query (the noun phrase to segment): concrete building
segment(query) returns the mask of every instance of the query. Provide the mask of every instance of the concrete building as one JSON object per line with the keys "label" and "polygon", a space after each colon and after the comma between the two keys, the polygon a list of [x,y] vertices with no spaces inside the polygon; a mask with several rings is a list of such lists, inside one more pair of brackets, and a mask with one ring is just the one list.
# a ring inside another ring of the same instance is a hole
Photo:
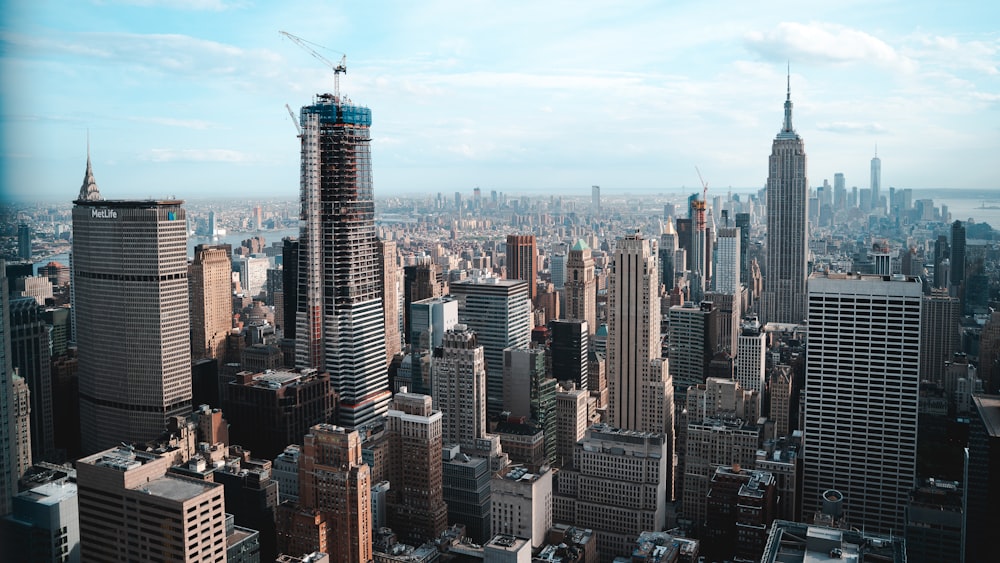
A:
{"label": "concrete building", "polygon": [[9,555],[17,554],[26,561],[50,563],[77,563],[81,562],[80,543],[80,529],[77,498],[77,484],[64,478],[34,487],[22,492],[13,498],[13,512],[7,519],[13,544],[5,546],[4,551]]}
{"label": "concrete building", "polygon": [[225,505],[222,485],[167,474],[174,458],[118,447],[83,458],[77,462],[77,478],[80,531],[81,561],[149,560],[153,557],[194,562],[222,562],[226,560]]}
{"label": "concrete building", "polygon": [[797,431],[791,436],[765,440],[762,449],[758,450],[753,468],[771,473],[775,478],[776,489],[778,497],[777,504],[776,518],[784,519],[797,518],[800,511],[799,485],[802,462],[800,455],[802,436],[801,431]]}
{"label": "concrete building", "polygon": [[1000,395],[974,395],[972,400],[974,407],[971,414],[968,446],[967,479],[967,529],[966,562],[989,560],[994,552],[994,533],[1000,523],[1000,516],[995,509],[1000,501],[1000,485],[995,477],[1000,468]]}
{"label": "concrete building", "polygon": [[15,432],[12,438],[12,446],[16,453],[16,476],[20,479],[33,464],[32,445],[31,398],[30,389],[25,379],[14,373],[12,380],[12,387],[9,391],[13,399],[12,412],[14,419]]}
{"label": "concrete building", "polygon": [[718,230],[715,274],[713,279],[715,292],[732,295],[740,293],[742,287],[740,274],[741,256],[741,230],[736,227],[723,227]]}
{"label": "concrete building", "polygon": [[296,367],[327,371],[339,400],[338,418],[340,425],[349,428],[361,427],[385,415],[391,397],[388,382],[383,304],[382,261],[374,221],[374,195],[370,149],[371,111],[331,94],[318,94],[312,104],[301,108],[301,203],[299,247]]}
{"label": "concrete building", "polygon": [[381,279],[383,290],[383,310],[387,363],[396,355],[401,352],[403,340],[400,329],[402,322],[400,306],[403,297],[401,289],[402,281],[402,273],[399,269],[396,242],[389,240],[378,240],[379,255],[382,259]]}
{"label": "concrete building", "polygon": [[291,501],[297,503],[299,499],[298,461],[301,454],[301,447],[297,444],[291,444],[285,447],[284,451],[275,458],[272,465],[272,478],[278,485],[278,502]]}
{"label": "concrete building", "polygon": [[626,236],[617,243],[609,283],[609,333],[607,349],[607,364],[609,399],[608,413],[611,424],[619,428],[672,435],[673,395],[667,372],[667,362],[661,358],[659,285],[654,241],[644,239],[639,234]]}
{"label": "concrete building", "polygon": [[832,488],[842,492],[848,500],[850,525],[873,531],[900,534],[904,527],[904,509],[916,475],[917,429],[922,292],[919,278],[842,274],[815,274],[809,279],[809,333],[806,367],[805,436],[803,486],[803,514],[815,513],[822,492]]}
{"label": "concrete building", "polygon": [[701,538],[701,545],[706,556],[719,559],[756,560],[762,552],[768,537],[768,531],[775,516],[778,497],[774,476],[770,472],[743,468],[739,465],[725,466],[716,467],[707,495],[706,523]]}
{"label": "concrete building", "polygon": [[947,561],[960,562],[965,561],[965,540],[966,534],[965,487],[959,482],[936,480],[932,478],[922,481],[911,493],[906,509],[906,522],[905,537],[907,552],[907,562],[912,563],[929,563],[939,561]]}
{"label": "concrete building", "polygon": [[660,434],[623,430],[604,425],[595,425],[588,429],[586,437],[575,445],[573,470],[562,469],[557,476],[553,501],[553,517],[555,522],[593,529],[596,536],[600,560],[607,561],[623,553],[629,553],[637,535],[648,530],[662,530],[666,522],[666,501],[668,493],[669,453],[664,435]]}
{"label": "concrete building", "polygon": [[531,558],[532,546],[530,541],[510,535],[502,534],[494,537],[485,544],[482,551],[483,557],[483,563],[531,563]]}
{"label": "concrete building", "polygon": [[793,390],[793,375],[791,366],[785,365],[777,365],[769,372],[767,389],[770,399],[769,403],[770,409],[768,417],[774,424],[774,433],[776,437],[788,436],[790,432],[791,416],[791,401]]}
{"label": "concrete building", "polygon": [[442,477],[444,493],[443,497],[448,509],[448,523],[464,524],[466,537],[479,544],[486,542],[492,534],[492,507],[490,463],[486,458],[474,457],[461,453],[458,445],[450,445],[443,448]]}
{"label": "concrete building", "polygon": [[54,422],[49,329],[40,308],[33,298],[19,298],[11,300],[9,317],[10,325],[11,356],[13,366],[27,383],[27,387],[30,391],[30,443],[31,457],[37,461],[52,460],[56,455],[54,443]]}
{"label": "concrete building", "polygon": [[674,288],[676,271],[675,258],[678,248],[678,237],[673,225],[673,218],[667,218],[663,234],[661,234],[658,252],[659,256],[660,274],[659,276],[661,284],[668,293]]}
{"label": "concrete building", "polygon": [[180,200],[104,200],[95,184],[89,157],[85,178],[73,210],[73,312],[79,363],[80,430],[83,451],[91,454],[122,442],[142,443],[161,435],[170,416],[190,413],[192,391],[185,211]]}
{"label": "concrete building", "polygon": [[689,302],[681,306],[671,307],[668,312],[669,331],[668,336],[670,374],[673,382],[676,403],[685,404],[688,387],[703,384],[708,376],[709,365],[718,348],[717,335],[718,312],[712,303],[706,302],[699,304]]}
{"label": "concrete building", "polygon": [[566,303],[565,316],[566,320],[579,320],[586,321],[591,335],[597,328],[596,306],[597,290],[597,283],[595,275],[595,265],[590,247],[580,238],[571,248],[568,254],[566,264],[566,277],[564,286]]}
{"label": "concrete building", "polygon": [[557,447],[556,464],[560,467],[572,467],[574,450],[577,442],[585,437],[587,428],[589,424],[589,395],[586,389],[578,389],[569,381],[567,386],[560,385],[557,389],[556,398],[556,441]]}
{"label": "concrete building", "polygon": [[756,391],[760,396],[764,395],[766,383],[765,378],[767,345],[764,331],[757,317],[747,317],[741,325],[738,339],[737,352],[735,360],[735,379],[742,389]]}
{"label": "concrete building", "polygon": [[[320,519],[326,522],[326,545],[319,545],[316,549],[329,554],[333,562],[347,563],[372,560],[371,472],[369,467],[361,460],[361,442],[358,432],[328,424],[319,424],[312,427],[305,437],[299,464],[300,506],[306,511],[318,511]],[[285,551],[279,540],[279,550]]]}
{"label": "concrete building", "polygon": [[230,245],[196,245],[193,262],[188,267],[190,293],[192,360],[207,358],[213,358],[221,363],[224,356],[226,335],[232,330],[233,322],[231,261],[232,252]]}
{"label": "concrete building", "polygon": [[12,509],[12,497],[16,494],[18,483],[17,424],[15,416],[13,387],[14,373],[11,358],[9,309],[9,289],[5,261],[0,260],[0,515],[8,515]]}
{"label": "concrete building", "polygon": [[528,468],[521,466],[512,466],[493,476],[491,483],[492,528],[494,535],[509,535],[528,540],[533,548],[537,548],[544,544],[546,534],[553,522],[553,487],[552,472],[547,466],[536,472],[529,472]]}
{"label": "concrete building", "polygon": [[508,235],[506,242],[507,279],[527,281],[529,288],[529,297],[533,302],[537,294],[536,283],[538,276],[538,258],[535,235]]}
{"label": "concrete building", "polygon": [[919,371],[920,381],[931,381],[943,383],[944,379],[945,363],[952,360],[953,354],[961,349],[959,320],[961,316],[961,301],[955,297],[950,297],[944,288],[933,288],[930,296],[924,296],[922,300],[922,310],[923,324],[921,325]]}
{"label": "concrete building", "polygon": [[764,288],[761,298],[761,322],[766,323],[801,323],[806,314],[806,284],[808,273],[808,215],[809,187],[806,168],[807,160],[803,140],[792,127],[792,107],[789,78],[788,91],[784,105],[784,122],[772,145],[766,191],[767,234]]}
{"label": "concrete building", "polygon": [[435,351],[434,366],[434,405],[443,414],[443,442],[449,444],[468,444],[486,435],[486,367],[483,348],[478,341],[477,334],[468,329],[466,325],[459,324],[453,329],[446,332],[440,349]]}
{"label": "concrete building", "polygon": [[504,351],[504,412],[508,412],[512,418],[524,417],[530,420],[543,431],[543,456],[545,463],[552,464],[556,459],[556,380],[546,376],[546,351],[542,348],[509,348]]}
{"label": "concrete building", "polygon": [[907,563],[905,541],[899,536],[878,535],[868,531],[844,530],[823,526],[780,520],[775,520],[772,524],[760,563],[807,563],[815,561],[856,561],[860,563]]}
{"label": "concrete building", "polygon": [[267,279],[267,271],[270,266],[270,262],[266,257],[254,256],[233,256],[231,260],[231,266],[234,278],[238,280],[240,288],[243,294],[252,299],[256,298],[261,294],[265,287]]}
{"label": "concrete building", "polygon": [[436,538],[448,527],[448,508],[443,499],[442,462],[442,413],[432,409],[432,398],[427,395],[403,392],[395,395],[389,409],[387,417],[387,431],[390,449],[389,479],[391,486],[387,494],[387,513],[389,526],[406,543],[418,545]]}
{"label": "concrete building", "polygon": [[238,373],[234,380],[222,386],[222,407],[231,426],[231,442],[240,444],[263,458],[270,459],[280,454],[287,445],[299,442],[313,425],[334,420],[336,396],[332,389],[329,375],[309,369],[291,371],[272,371],[260,373],[245,371]]}
{"label": "concrete building", "polygon": [[410,343],[415,348],[421,348],[432,350],[441,346],[445,332],[452,329],[459,322],[458,301],[448,295],[443,297],[435,297],[413,302],[410,306]]}
{"label": "concrete building", "polygon": [[478,341],[483,347],[486,366],[487,390],[486,397],[488,414],[493,417],[503,411],[503,351],[510,347],[526,347],[530,341],[532,325],[529,285],[526,281],[483,277],[475,277],[450,284],[452,295],[459,301],[459,321],[477,334]]}

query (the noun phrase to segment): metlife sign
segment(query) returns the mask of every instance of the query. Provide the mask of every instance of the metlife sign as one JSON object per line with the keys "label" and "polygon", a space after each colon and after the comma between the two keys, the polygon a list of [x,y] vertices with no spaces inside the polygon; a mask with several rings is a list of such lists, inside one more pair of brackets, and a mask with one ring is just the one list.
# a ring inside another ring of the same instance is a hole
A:
{"label": "metlife sign", "polygon": [[109,219],[117,219],[118,215],[116,210],[111,209],[107,208],[92,208],[92,218]]}

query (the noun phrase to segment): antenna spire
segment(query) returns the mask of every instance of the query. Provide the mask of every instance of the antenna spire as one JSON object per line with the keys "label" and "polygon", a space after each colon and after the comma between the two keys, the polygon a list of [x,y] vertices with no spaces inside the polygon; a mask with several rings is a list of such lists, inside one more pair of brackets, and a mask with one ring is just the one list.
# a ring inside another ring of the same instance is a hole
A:
{"label": "antenna spire", "polygon": [[791,100],[790,77],[790,61],[789,63],[786,77],[787,83],[787,89],[786,100],[784,104],[784,122],[781,130],[779,133],[779,138],[796,138],[795,132],[792,126],[792,109],[793,105]]}

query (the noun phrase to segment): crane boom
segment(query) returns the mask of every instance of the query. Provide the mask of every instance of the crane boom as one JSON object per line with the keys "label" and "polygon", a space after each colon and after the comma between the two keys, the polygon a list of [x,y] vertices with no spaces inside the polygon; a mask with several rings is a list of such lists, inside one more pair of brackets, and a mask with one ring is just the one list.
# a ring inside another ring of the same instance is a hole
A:
{"label": "crane boom", "polygon": [[297,130],[299,138],[302,136],[302,130],[300,125],[291,107],[286,103],[285,106]]}
{"label": "crane boom", "polygon": [[347,73],[346,62],[346,54],[342,54],[340,61],[336,63],[332,62],[313,48],[313,45],[317,47],[325,49],[325,47],[310,42],[285,31],[279,31],[280,34],[290,39],[315,58],[334,71],[335,81],[334,95],[339,102],[340,97],[339,78],[341,73]]}

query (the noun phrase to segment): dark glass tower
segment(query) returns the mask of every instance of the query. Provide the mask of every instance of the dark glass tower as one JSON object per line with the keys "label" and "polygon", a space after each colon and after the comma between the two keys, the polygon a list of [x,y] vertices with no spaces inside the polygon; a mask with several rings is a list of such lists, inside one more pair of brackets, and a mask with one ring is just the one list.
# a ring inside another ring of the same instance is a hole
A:
{"label": "dark glass tower", "polygon": [[808,184],[806,174],[807,161],[803,140],[792,127],[792,106],[789,81],[788,91],[784,108],[784,124],[772,144],[766,193],[767,236],[766,268],[762,301],[762,322],[801,323],[805,317],[807,265],[808,207]]}
{"label": "dark glass tower", "polygon": [[301,204],[298,264],[298,304],[296,314],[296,365],[328,371],[340,401],[339,423],[353,429],[371,423],[387,411],[390,395],[386,360],[382,298],[381,266],[374,220],[374,199],[370,147],[371,112],[368,108],[353,105],[332,94],[320,94],[313,104],[301,109]]}

